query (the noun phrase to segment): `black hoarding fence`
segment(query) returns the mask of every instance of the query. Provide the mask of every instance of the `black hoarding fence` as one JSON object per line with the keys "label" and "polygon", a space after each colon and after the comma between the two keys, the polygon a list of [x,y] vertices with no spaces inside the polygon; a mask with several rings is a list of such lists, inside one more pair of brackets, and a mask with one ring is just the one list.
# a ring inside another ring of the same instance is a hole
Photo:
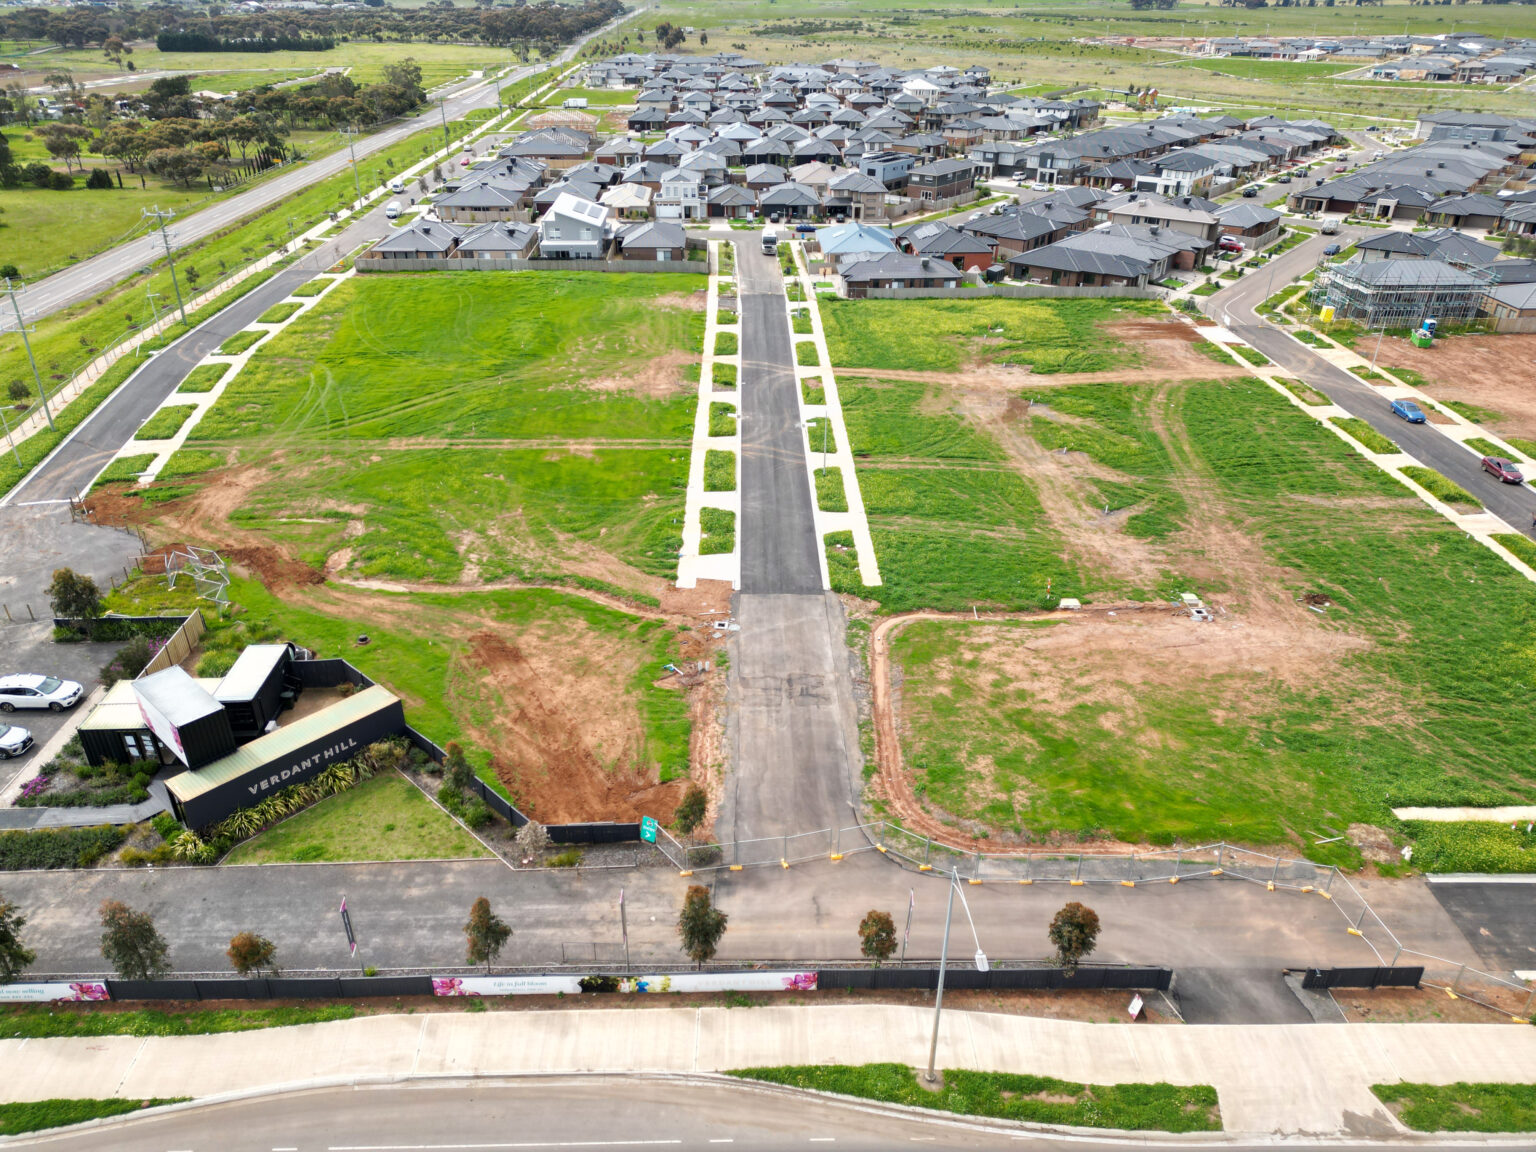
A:
{"label": "black hoarding fence", "polygon": [[[324,999],[433,995],[432,977],[425,975],[374,976],[347,975],[331,977],[224,978],[173,979],[134,981],[109,979],[106,983],[113,1001],[182,1000],[186,1001]],[[994,968],[984,973],[970,969],[950,968],[945,975],[946,988],[973,990],[1073,990],[1086,989],[1167,991],[1174,975],[1169,968],[1084,967],[1070,975],[1055,967]],[[818,991],[910,989],[932,991],[938,987],[937,967],[856,967],[818,970]],[[766,962],[750,967],[710,967],[707,971],[751,973],[766,968],[788,970],[797,967]],[[609,974],[599,970],[589,973],[566,968],[564,975]],[[659,970],[694,971],[692,967],[662,965]]]}
{"label": "black hoarding fence", "polygon": [[1402,987],[1418,988],[1424,973],[1424,967],[1396,966],[1365,967],[1323,969],[1307,968],[1301,985],[1307,989]]}
{"label": "black hoarding fence", "polygon": [[[982,990],[1075,990],[1082,989],[1167,991],[1171,986],[1173,970],[1162,968],[1080,967],[1070,975],[1063,969],[1054,967],[994,968],[986,972],[957,968],[946,971],[945,986],[951,989]],[[910,989],[933,991],[938,987],[938,970],[934,968],[902,968],[823,969],[818,974],[818,990],[858,989],[863,990]]]}
{"label": "black hoarding fence", "polygon": [[[586,844],[632,842],[640,840],[640,826],[638,822],[591,822],[545,826],[551,841],[556,844]],[[469,782],[471,791],[482,800],[491,811],[517,828],[529,823],[529,818],[477,776]],[[439,764],[446,760],[446,750],[409,725],[403,732],[414,746]]]}

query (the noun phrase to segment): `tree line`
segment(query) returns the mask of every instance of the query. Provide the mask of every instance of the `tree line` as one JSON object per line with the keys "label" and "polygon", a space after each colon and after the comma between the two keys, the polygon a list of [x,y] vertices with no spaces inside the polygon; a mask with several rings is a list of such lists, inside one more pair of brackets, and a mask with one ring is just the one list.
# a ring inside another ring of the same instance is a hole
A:
{"label": "tree line", "polygon": [[[191,19],[183,7],[156,4],[137,10],[71,9],[63,12],[40,8],[12,9],[0,16],[0,36],[21,39],[45,39],[64,47],[82,49],[110,40],[158,40],[162,34],[208,38],[221,42],[313,41],[327,39],[340,43],[352,40],[388,41],[477,42],[502,45],[520,41],[553,44],[566,43],[605,24],[624,10],[620,0],[585,0],[578,4],[549,3],[456,7],[451,0],[439,0],[425,8],[370,7],[360,11],[300,10],[255,14],[228,12],[217,2],[199,10],[211,15]],[[165,47],[162,51],[270,51],[263,48]]]}
{"label": "tree line", "polygon": [[193,31],[163,31],[156,36],[156,49],[161,52],[243,52],[266,53],[277,51],[328,51],[335,47],[336,41],[331,36],[289,35],[246,37],[227,37]]}

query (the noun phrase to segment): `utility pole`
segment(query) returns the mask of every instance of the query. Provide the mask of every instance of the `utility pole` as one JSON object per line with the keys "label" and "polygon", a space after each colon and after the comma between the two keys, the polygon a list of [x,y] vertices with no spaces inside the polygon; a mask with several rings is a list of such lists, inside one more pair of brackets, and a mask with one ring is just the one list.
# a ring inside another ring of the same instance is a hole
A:
{"label": "utility pole", "polygon": [[171,210],[160,211],[157,206],[151,210],[143,210],[143,218],[155,218],[159,224],[168,263],[172,277],[179,312],[183,325],[187,323],[184,304],[180,290],[174,262],[174,257],[165,223],[175,215]]}
{"label": "utility pole", "polygon": [[440,113],[445,139],[445,151],[449,150],[451,143],[446,116],[445,102],[443,97],[439,96],[439,102]]}
{"label": "utility pole", "polygon": [[46,392],[30,345],[29,332],[20,308],[15,287],[11,279],[7,277],[5,283],[16,317],[18,326],[32,370],[40,398],[50,429],[55,428],[49,407]]}
{"label": "utility pole", "polygon": [[362,200],[362,196],[354,146],[355,130],[350,128],[344,130],[348,137],[349,154],[354,174],[355,187],[359,204]]}

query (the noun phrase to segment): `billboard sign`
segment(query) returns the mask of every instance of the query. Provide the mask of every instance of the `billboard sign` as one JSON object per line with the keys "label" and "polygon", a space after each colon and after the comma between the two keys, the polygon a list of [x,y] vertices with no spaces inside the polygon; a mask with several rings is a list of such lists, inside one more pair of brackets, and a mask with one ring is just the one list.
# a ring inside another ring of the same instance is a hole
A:
{"label": "billboard sign", "polygon": [[80,981],[75,982],[19,983],[0,985],[0,1002],[106,1001],[111,998],[105,982]]}
{"label": "billboard sign", "polygon": [[189,761],[179,731],[175,725],[135,686],[134,694],[142,717],[147,728],[156,736],[163,746],[167,747],[179,761],[190,767]]}
{"label": "billboard sign", "polygon": [[[817,972],[778,972],[741,971],[737,972],[652,974],[619,977],[619,993],[647,993],[729,991],[814,991],[817,987]],[[432,976],[434,996],[476,996],[581,994],[580,977],[576,975],[528,975],[520,976],[453,977]]]}

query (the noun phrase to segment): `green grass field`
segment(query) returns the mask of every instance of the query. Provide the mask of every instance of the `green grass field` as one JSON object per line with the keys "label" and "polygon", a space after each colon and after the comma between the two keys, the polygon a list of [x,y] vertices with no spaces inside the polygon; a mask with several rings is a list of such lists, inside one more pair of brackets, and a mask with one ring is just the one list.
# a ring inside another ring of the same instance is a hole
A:
{"label": "green grass field", "polygon": [[1098,328],[1101,323],[1164,314],[1160,302],[1123,299],[1024,300],[987,298],[967,301],[932,300],[870,301],[823,300],[820,305],[833,367],[955,372],[979,360],[1028,365],[1037,373],[1101,371],[1137,363],[1137,351]]}
{"label": "green grass field", "polygon": [[1087,1085],[1038,1076],[945,1069],[942,1087],[935,1092],[920,1084],[912,1068],[897,1063],[855,1066],[790,1066],[733,1070],[730,1075],[808,1090],[828,1092],[963,1115],[1058,1125],[1170,1132],[1221,1131],[1216,1090],[1209,1086],[1176,1086],[1164,1083]]}
{"label": "green grass field", "polygon": [[[1184,385],[1170,394],[1166,419],[1184,428],[1188,446],[1162,477],[1146,467],[1146,499],[1193,470],[1281,581],[1285,597],[1320,590],[1332,604],[1311,627],[1342,632],[1352,639],[1313,680],[1287,685],[1253,670],[1228,669],[1208,681],[1197,669],[1171,683],[1140,680],[1119,670],[1135,648],[1104,659],[1079,659],[1046,631],[1075,624],[914,623],[892,645],[902,670],[906,757],[919,793],[933,809],[1022,835],[1059,831],[1162,844],[1220,838],[1292,846],[1320,859],[1346,863],[1359,859],[1347,844],[1317,845],[1310,832],[1360,822],[1395,827],[1389,808],[1400,805],[1491,805],[1516,802],[1536,781],[1522,749],[1536,694],[1523,654],[1536,640],[1536,590],[1489,552],[1405,497],[1401,488],[1256,380]],[[1100,385],[1100,392],[1131,394],[1130,402],[1105,402],[1106,417],[1083,449],[1108,467],[1134,448],[1115,436],[1116,412],[1135,411],[1146,388]],[[1155,538],[1172,568],[1183,563],[1179,515],[1167,508],[1169,531]],[[1447,870],[1496,855],[1460,841],[1439,851]],[[1242,611],[1243,597],[1211,572],[1200,586]],[[1450,586],[1476,587],[1476,596],[1447,599],[1436,592]],[[1045,674],[1032,650],[1059,653]],[[1414,608],[1428,597],[1440,606],[1433,614]]]}
{"label": "green grass field", "polygon": [[[694,399],[687,382],[696,377],[703,316],[682,306],[702,278],[685,275],[443,273],[361,277],[338,288],[259,351],[192,433],[195,446],[240,446],[244,459],[261,462],[277,451],[302,464],[302,476],[278,470],[240,512],[241,525],[269,531],[317,566],[345,543],[362,574],[454,582],[472,552],[481,580],[558,571],[571,538],[605,549],[644,572],[665,576],[675,563]],[[327,501],[369,509],[361,536],[348,536],[350,516],[305,514],[323,492]]]}
{"label": "green grass field", "polygon": [[349,790],[327,798],[277,826],[236,847],[224,862],[230,865],[318,861],[407,860],[486,857],[490,852],[402,775],[380,775]]}
{"label": "green grass field", "polygon": [[549,94],[542,103],[547,107],[560,107],[565,99],[582,98],[587,100],[590,107],[595,108],[634,104],[637,93],[635,89],[609,89],[561,88]]}
{"label": "green grass field", "polygon": [[1536,1084],[1462,1083],[1439,1085],[1396,1083],[1372,1085],[1372,1090],[1378,1098],[1389,1105],[1404,1125],[1416,1131],[1439,1132],[1443,1131],[1501,1133],[1536,1131]]}

